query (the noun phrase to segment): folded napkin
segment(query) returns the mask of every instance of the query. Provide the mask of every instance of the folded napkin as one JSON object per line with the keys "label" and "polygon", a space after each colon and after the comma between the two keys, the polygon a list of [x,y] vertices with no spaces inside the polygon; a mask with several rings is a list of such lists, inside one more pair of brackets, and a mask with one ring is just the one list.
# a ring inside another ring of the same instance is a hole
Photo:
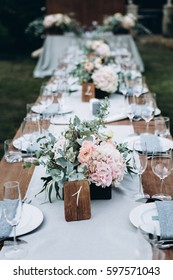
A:
{"label": "folded napkin", "polygon": [[70,119],[72,119],[74,115],[72,114],[65,114],[63,115],[57,115],[51,118],[50,123],[54,125],[68,125],[70,121]]}
{"label": "folded napkin", "polygon": [[125,113],[116,113],[118,114],[108,116],[105,120],[105,124],[106,123],[117,121],[122,120],[127,118],[127,114]]}
{"label": "folded napkin", "polygon": [[156,135],[145,134],[141,134],[140,136],[140,140],[145,142],[146,143],[147,151],[147,152],[152,154],[154,152],[159,152],[163,151],[163,148],[160,142],[159,136],[158,138]]}
{"label": "folded napkin", "polygon": [[160,239],[173,239],[173,201],[156,201],[155,203],[157,208],[160,225]]}

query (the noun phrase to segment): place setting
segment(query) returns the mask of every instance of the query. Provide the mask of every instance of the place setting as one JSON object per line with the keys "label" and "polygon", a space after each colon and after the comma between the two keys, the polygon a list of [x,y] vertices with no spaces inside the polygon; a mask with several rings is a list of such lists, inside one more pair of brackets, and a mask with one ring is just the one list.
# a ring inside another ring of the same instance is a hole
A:
{"label": "place setting", "polygon": [[38,208],[32,205],[27,203],[27,199],[22,200],[21,195],[20,186],[18,181],[9,181],[4,183],[3,188],[3,199],[0,204],[0,218],[1,216],[0,223],[1,228],[0,237],[0,249],[5,258],[10,259],[20,259],[26,256],[29,248],[27,243],[24,239],[24,235],[30,233],[36,229],[42,224],[44,217],[42,211]]}

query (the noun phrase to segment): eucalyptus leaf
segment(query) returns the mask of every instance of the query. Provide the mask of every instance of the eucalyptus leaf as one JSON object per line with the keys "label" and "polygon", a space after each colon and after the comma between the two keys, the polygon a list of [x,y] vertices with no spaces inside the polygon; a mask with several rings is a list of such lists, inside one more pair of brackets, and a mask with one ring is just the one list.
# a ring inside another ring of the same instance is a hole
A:
{"label": "eucalyptus leaf", "polygon": [[65,159],[63,158],[59,158],[55,160],[56,164],[57,164],[64,168],[67,166],[67,163]]}

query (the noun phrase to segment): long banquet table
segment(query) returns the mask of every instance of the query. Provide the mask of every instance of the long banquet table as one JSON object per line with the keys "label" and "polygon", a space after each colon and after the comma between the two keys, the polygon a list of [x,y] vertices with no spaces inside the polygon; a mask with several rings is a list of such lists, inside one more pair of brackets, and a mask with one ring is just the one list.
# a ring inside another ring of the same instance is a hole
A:
{"label": "long banquet table", "polygon": [[[129,260],[137,258],[136,252],[142,252],[142,259],[152,259],[152,254],[151,249],[147,242],[144,249],[143,244],[139,243],[136,229],[131,223],[129,219],[129,214],[132,209],[141,204],[141,202],[134,202],[134,195],[138,189],[138,183],[137,176],[126,175],[118,187],[113,189],[112,200],[91,200],[91,219],[74,222],[66,222],[64,216],[64,204],[63,200],[56,200],[51,204],[45,200],[45,195],[35,196],[39,191],[42,185],[41,177],[45,172],[43,168],[39,167],[24,169],[21,163],[6,163],[4,157],[0,163],[0,199],[2,199],[2,187],[4,182],[10,180],[19,180],[22,192],[22,196],[27,198],[26,202],[31,200],[31,205],[34,205],[40,209],[44,216],[43,222],[39,227],[23,236],[21,238],[27,241],[28,253],[24,259],[54,259],[65,260],[70,259],[93,260],[106,259],[115,260],[127,259]],[[114,122],[107,125],[114,133],[116,141],[120,142],[133,132],[139,133],[145,131],[146,125],[144,121],[139,121],[133,122],[133,130],[127,118],[123,120]],[[143,175],[143,182],[144,190],[150,194],[156,193],[160,184],[159,179],[151,172],[151,162],[149,158],[147,168]],[[173,173],[166,180],[166,190],[173,198],[173,186],[172,188]],[[58,133],[63,129],[64,125],[50,125],[53,132]],[[164,250],[167,259],[173,259],[173,250]],[[21,129],[20,127],[14,138],[21,136]],[[4,259],[3,248],[0,252],[0,259]],[[154,128],[152,120],[150,126],[151,133]],[[90,106],[87,102],[84,106]],[[72,99],[78,97],[74,95]]]}

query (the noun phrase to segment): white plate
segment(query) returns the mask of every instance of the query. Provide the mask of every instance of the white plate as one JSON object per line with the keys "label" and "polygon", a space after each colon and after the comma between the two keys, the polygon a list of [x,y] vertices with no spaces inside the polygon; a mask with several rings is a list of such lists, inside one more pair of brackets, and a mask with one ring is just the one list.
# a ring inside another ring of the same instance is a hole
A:
{"label": "white plate", "polygon": [[[152,153],[153,151],[157,151],[157,152],[161,151],[165,151],[171,148],[172,150],[173,148],[173,142],[172,140],[154,135],[150,135],[132,136],[128,137],[123,141],[126,142],[127,142],[127,147],[131,150],[133,150],[133,144],[136,140],[140,140],[140,139],[146,142],[147,147],[147,151],[148,153]],[[139,151],[141,151],[140,148]]]}
{"label": "white plate", "polygon": [[139,226],[148,233],[154,233],[153,230],[154,228],[156,231],[156,233],[159,237],[160,235],[160,225],[158,220],[153,220],[152,217],[157,217],[158,215],[157,209],[155,203],[146,203],[148,204],[143,204],[139,206],[138,206],[131,211],[129,215],[129,218],[131,222],[135,227],[139,227]]}
{"label": "white plate", "polygon": [[[18,225],[16,228],[16,235],[18,236],[23,235],[32,231],[38,227],[43,221],[43,214],[40,209],[32,205],[24,203],[23,205],[23,209],[20,223]],[[14,236],[13,235],[13,232],[11,232],[10,237]]]}
{"label": "white plate", "polygon": [[[21,150],[26,152],[28,149],[28,145],[29,145],[28,143],[23,136],[22,136],[18,138],[13,141],[13,146],[18,149],[22,149]],[[33,146],[32,150],[33,152],[39,148],[39,144],[38,143],[34,143]],[[29,139],[29,135],[28,133],[28,137]]]}
{"label": "white plate", "polygon": [[42,113],[47,114],[67,114],[72,112],[72,108],[67,107],[67,108],[65,107],[63,111],[64,112],[60,112],[59,110],[59,106],[58,103],[53,103],[55,104],[52,104],[46,108],[44,105],[35,105],[32,107],[32,111],[39,114],[44,114]]}

